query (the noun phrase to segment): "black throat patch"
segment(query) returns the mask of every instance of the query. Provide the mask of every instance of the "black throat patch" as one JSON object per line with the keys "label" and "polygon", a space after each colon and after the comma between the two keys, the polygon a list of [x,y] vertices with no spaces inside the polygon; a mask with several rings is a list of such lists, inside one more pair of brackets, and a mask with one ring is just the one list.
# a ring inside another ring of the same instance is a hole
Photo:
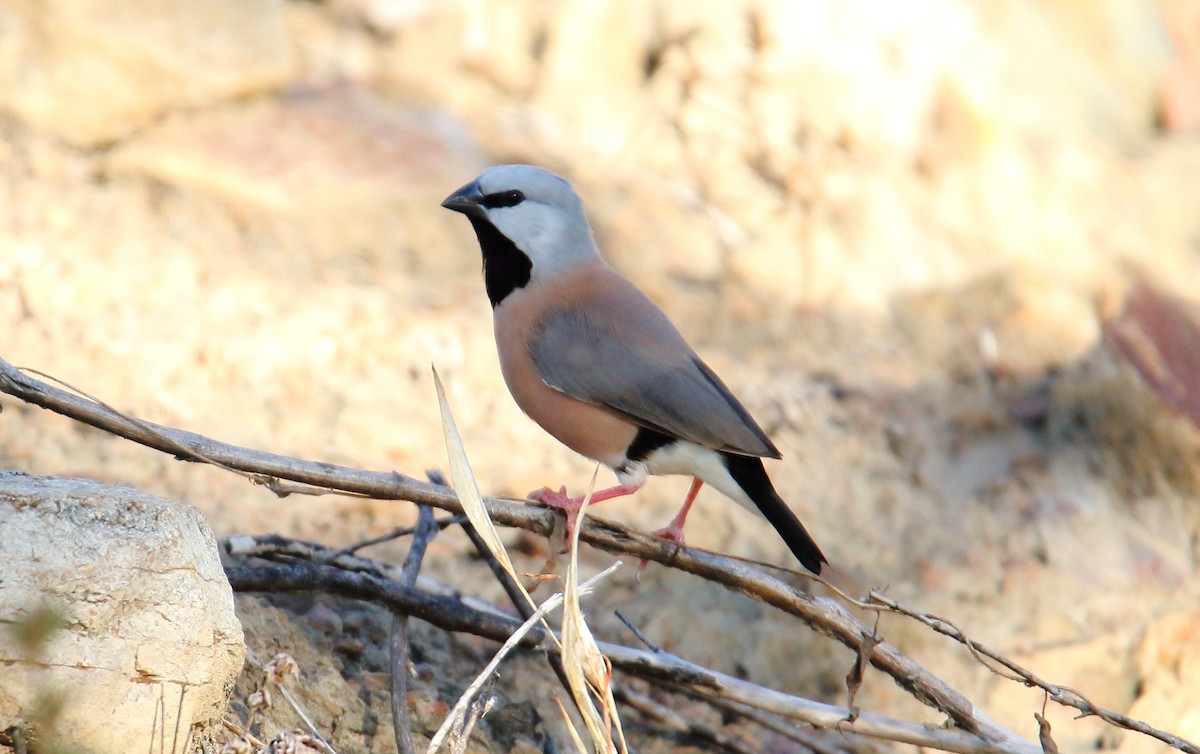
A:
{"label": "black throat patch", "polygon": [[494,308],[516,289],[524,287],[530,280],[532,265],[531,260],[489,222],[485,219],[467,216],[476,234],[481,248],[485,286],[492,308]]}

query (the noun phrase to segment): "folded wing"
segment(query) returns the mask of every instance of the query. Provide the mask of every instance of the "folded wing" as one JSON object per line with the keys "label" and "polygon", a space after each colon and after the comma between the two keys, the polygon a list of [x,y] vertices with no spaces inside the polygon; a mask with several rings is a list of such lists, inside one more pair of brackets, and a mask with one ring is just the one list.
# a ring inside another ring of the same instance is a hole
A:
{"label": "folded wing", "polygon": [[752,417],[711,369],[695,354],[664,314],[631,285],[619,305],[575,307],[553,314],[535,331],[530,350],[540,378],[548,385],[571,396],[605,408],[647,428],[706,447],[747,456],[779,458],[778,451]]}

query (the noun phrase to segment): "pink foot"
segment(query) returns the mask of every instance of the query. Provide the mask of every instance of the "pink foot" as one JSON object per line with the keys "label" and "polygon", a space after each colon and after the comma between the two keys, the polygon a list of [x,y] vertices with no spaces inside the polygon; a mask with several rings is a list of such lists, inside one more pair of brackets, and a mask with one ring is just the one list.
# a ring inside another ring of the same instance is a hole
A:
{"label": "pink foot", "polygon": [[[676,543],[679,547],[685,543],[683,527],[691,507],[702,485],[701,480],[695,478],[683,505],[673,520],[666,526],[650,533],[655,536]],[[641,560],[636,575],[636,580],[639,581],[649,562],[648,560]]]}
{"label": "pink foot", "polygon": [[527,498],[532,501],[539,502],[548,507],[562,511],[566,517],[566,537],[568,541],[572,538],[577,522],[579,512],[582,507],[583,497],[577,497],[573,498],[566,494],[566,486],[562,486],[556,491],[548,487],[543,487],[528,494]]}
{"label": "pink foot", "polygon": [[[548,507],[561,510],[566,517],[566,536],[569,543],[573,535],[577,524],[578,516],[583,504],[584,496],[576,497],[571,497],[567,494],[565,486],[561,486],[557,491],[547,487],[531,492],[527,497],[530,501],[539,502]],[[631,494],[639,488],[618,486],[594,492],[591,497],[591,503],[597,503],[614,498]]]}
{"label": "pink foot", "polygon": [[681,545],[685,543],[683,528],[674,521],[669,525],[651,532],[652,535]]}
{"label": "pink foot", "polygon": [[[674,543],[680,547],[686,544],[682,527],[677,524],[677,520],[673,520],[668,526],[650,532],[652,535]],[[650,561],[644,559],[640,561],[635,577],[638,582],[639,582]]]}

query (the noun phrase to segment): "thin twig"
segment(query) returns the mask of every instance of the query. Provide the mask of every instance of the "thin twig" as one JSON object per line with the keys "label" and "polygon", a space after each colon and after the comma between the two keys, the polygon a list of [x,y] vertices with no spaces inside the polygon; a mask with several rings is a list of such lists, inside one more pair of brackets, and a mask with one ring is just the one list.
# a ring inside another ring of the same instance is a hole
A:
{"label": "thin twig", "polygon": [[[956,728],[938,728],[862,712],[853,723],[846,723],[849,710],[776,691],[699,666],[665,652],[656,653],[603,642],[599,646],[617,670],[651,681],[665,681],[685,686],[698,694],[717,699],[728,699],[817,726],[966,754],[1040,754],[1037,745],[1014,738],[995,742]],[[444,630],[469,633],[503,642],[521,625],[518,619],[473,609],[456,598],[425,594],[373,576],[310,563],[295,563],[262,567],[234,566],[225,570],[235,591],[288,592],[326,591],[379,604],[392,611],[404,611]],[[556,651],[544,628],[534,628],[520,644],[545,651]]]}
{"label": "thin twig", "polygon": [[[417,527],[413,526],[398,527],[382,535],[358,541],[334,552],[334,557],[345,555],[352,555],[365,548],[412,535],[417,532]],[[467,520],[465,516],[457,515],[434,520],[439,531],[454,525],[460,525]]]}
{"label": "thin twig", "polygon": [[661,648],[650,640],[639,627],[619,611],[613,610],[616,616],[622,624],[626,626],[645,647],[653,652],[662,652]]}
{"label": "thin twig", "polygon": [[[706,703],[722,712],[744,718],[779,735],[794,741],[810,749],[817,754],[847,754],[848,750],[834,744],[830,740],[801,729],[792,721],[737,702],[696,692],[688,688],[666,683],[658,682],[657,686],[671,692],[683,694]],[[846,731],[838,731],[836,735],[842,738],[848,737]],[[866,739],[856,736],[850,739],[858,743]]]}
{"label": "thin twig", "polygon": [[[495,556],[470,521],[465,521],[461,526],[471,541],[481,559],[487,564],[494,577],[500,584],[514,608],[524,621],[529,621],[534,614],[534,609],[526,599],[520,587]],[[574,701],[574,697],[570,693],[570,685],[560,656],[550,652],[547,657],[550,666],[569,697]],[[427,478],[431,483],[448,487],[447,479],[440,470],[433,469],[425,471]]]}
{"label": "thin twig", "polygon": [[[534,611],[525,598],[519,586],[494,555],[481,536],[468,519],[460,524],[475,548],[479,556],[489,568],[494,577],[501,586],[514,608],[521,616],[523,620],[528,620]],[[435,468],[426,471],[427,479],[433,484],[449,489],[449,485],[443,473]]]}
{"label": "thin twig", "polygon": [[313,739],[321,745],[324,749],[332,754],[338,754],[332,746],[322,735],[315,723],[308,714],[301,703],[289,689],[281,684],[277,687],[285,700],[305,725]]}
{"label": "thin twig", "polygon": [[[391,668],[391,704],[395,737],[399,754],[416,754],[416,748],[412,738],[412,727],[407,705],[407,685],[409,658],[408,615],[393,611],[390,636]],[[419,506],[417,523],[409,552],[401,569],[399,583],[406,588],[414,588],[421,565],[428,545],[440,530],[434,517],[432,507]]]}
{"label": "thin twig", "polygon": [[[1042,689],[1050,699],[1061,705],[1075,708],[1084,716],[1095,716],[1114,726],[1137,732],[1157,739],[1187,754],[1200,754],[1200,747],[1180,737],[1153,727],[1142,721],[1095,705],[1076,689],[1047,682],[1014,661],[969,638],[963,631],[946,619],[913,610],[872,590],[863,606],[872,609],[881,609],[900,614],[917,621],[937,632],[966,646],[979,663],[1000,676]],[[993,666],[992,662],[999,664],[1007,673]]]}
{"label": "thin twig", "polygon": [[620,702],[640,712],[644,716],[655,721],[674,733],[714,745],[734,754],[754,754],[758,750],[736,737],[684,716],[644,694],[637,692],[626,686],[614,689],[614,697]]}

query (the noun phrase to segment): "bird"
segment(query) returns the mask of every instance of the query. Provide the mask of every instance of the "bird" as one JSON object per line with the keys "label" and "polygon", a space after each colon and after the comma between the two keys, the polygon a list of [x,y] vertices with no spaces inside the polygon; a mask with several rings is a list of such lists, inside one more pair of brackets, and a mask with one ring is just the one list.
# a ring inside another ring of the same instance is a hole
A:
{"label": "bird", "polygon": [[[682,544],[684,522],[703,483],[767,519],[802,565],[818,576],[828,561],[808,531],[776,491],[761,460],[781,458],[778,449],[726,385],[697,354],[657,304],[602,259],[578,194],[567,180],[539,166],[512,164],[491,167],[446,198],[440,205],[467,217],[481,249],[484,286],[492,308],[494,332],[501,372],[512,397],[525,414],[567,447],[614,470],[618,485],[591,494],[592,503],[636,493],[652,475],[691,475],[693,483],[677,516],[656,535]],[[566,511],[570,532],[583,499],[546,487],[530,494],[529,499]]]}

